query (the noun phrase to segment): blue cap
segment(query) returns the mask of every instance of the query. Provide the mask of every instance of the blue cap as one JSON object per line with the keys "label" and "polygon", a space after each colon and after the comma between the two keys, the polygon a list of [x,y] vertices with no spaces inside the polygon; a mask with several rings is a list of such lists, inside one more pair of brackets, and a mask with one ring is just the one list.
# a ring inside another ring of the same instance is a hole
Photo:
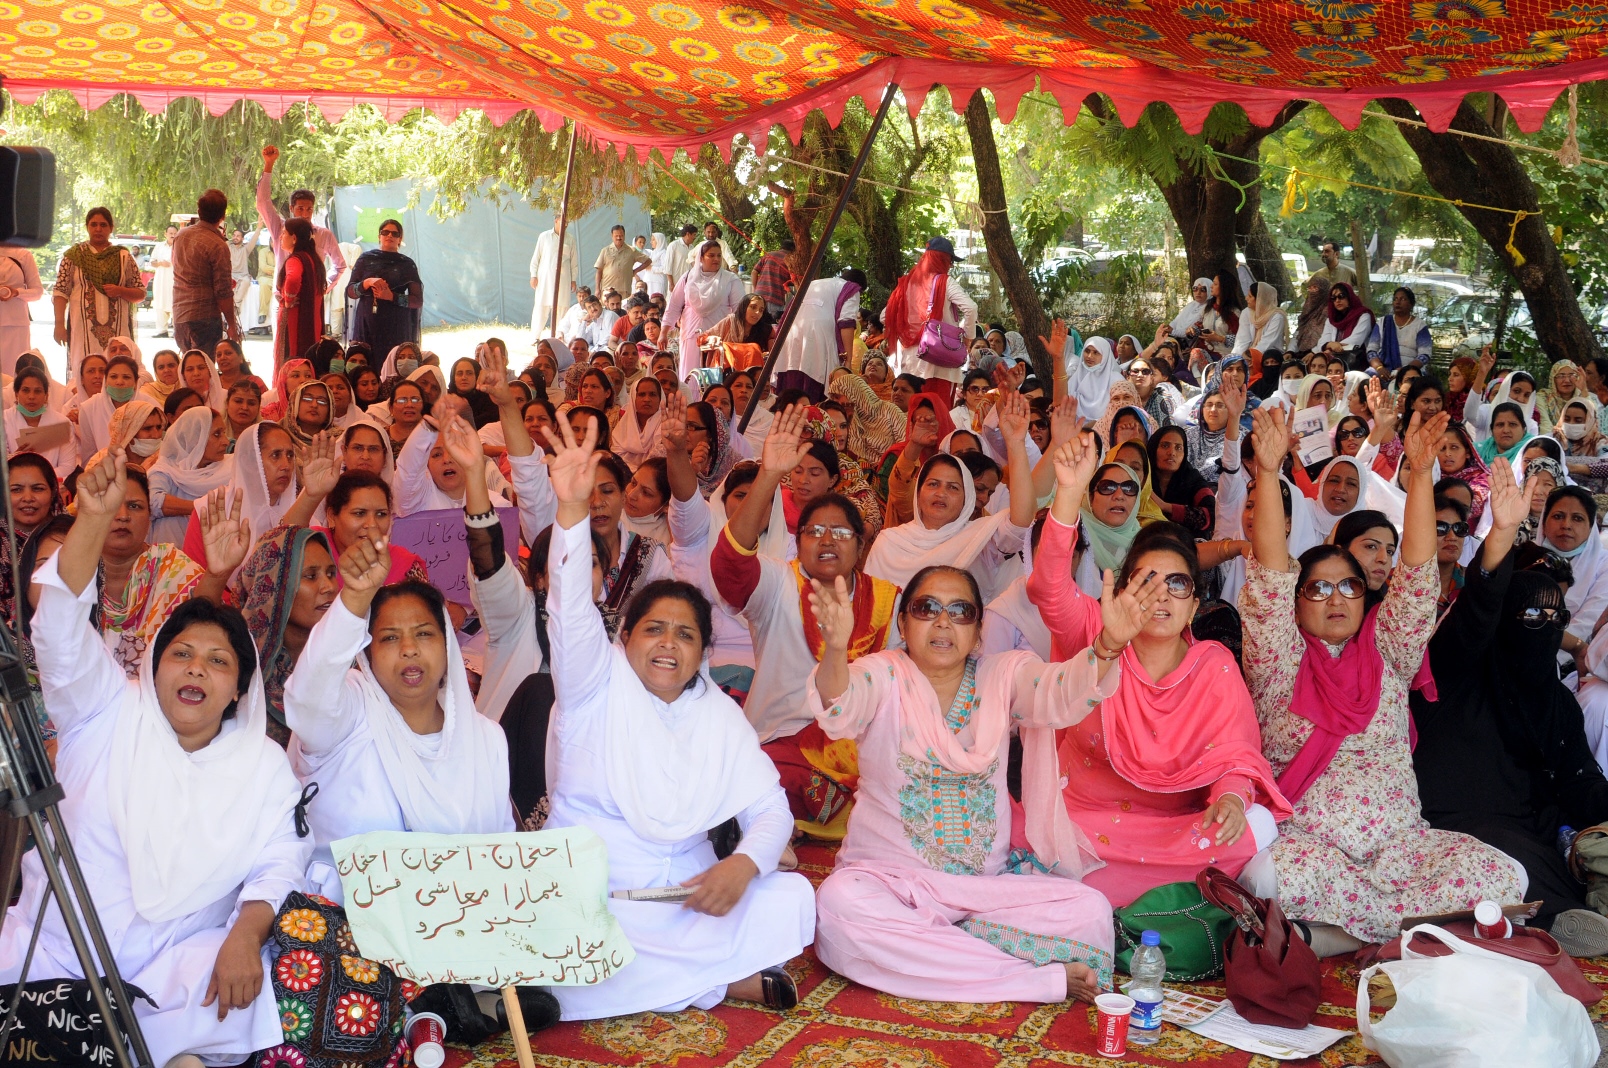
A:
{"label": "blue cap", "polygon": [[938,251],[953,257],[955,254],[954,244],[946,237],[942,236],[936,236],[929,239],[926,245],[926,250],[934,251]]}
{"label": "blue cap", "polygon": [[1150,946],[1160,946],[1160,936],[1158,932],[1153,930],[1145,930],[1142,934],[1141,941],[1143,945]]}

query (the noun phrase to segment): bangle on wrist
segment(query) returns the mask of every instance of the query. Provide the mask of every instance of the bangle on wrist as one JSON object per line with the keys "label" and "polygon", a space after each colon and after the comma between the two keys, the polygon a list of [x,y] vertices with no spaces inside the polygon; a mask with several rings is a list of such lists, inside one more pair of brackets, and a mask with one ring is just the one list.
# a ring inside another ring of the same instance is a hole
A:
{"label": "bangle on wrist", "polygon": [[1097,659],[1106,662],[1112,662],[1119,658],[1126,647],[1126,643],[1108,655],[1104,650],[1104,631],[1102,630],[1095,638],[1091,645],[1092,650]]}

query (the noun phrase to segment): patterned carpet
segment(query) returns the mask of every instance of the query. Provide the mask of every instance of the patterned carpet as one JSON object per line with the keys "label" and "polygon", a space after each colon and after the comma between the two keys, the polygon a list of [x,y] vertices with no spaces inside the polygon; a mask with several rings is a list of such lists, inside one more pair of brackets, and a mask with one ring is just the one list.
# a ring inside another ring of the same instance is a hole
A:
{"label": "patterned carpet", "polygon": [[[880,994],[830,973],[809,952],[787,965],[800,987],[800,1006],[786,1015],[729,1001],[708,1012],[692,1010],[666,1017],[651,1013],[603,1021],[563,1024],[534,1036],[535,1061],[545,1068],[674,1065],[678,1068],[753,1068],[765,1064],[794,1068],[1048,1068],[1053,1065],[1098,1066],[1114,1063],[1094,1054],[1094,1009],[1082,1004],[1036,1005],[1005,1003],[977,1005],[911,1001]],[[1272,1068],[1280,1062],[1238,1051],[1167,1024],[1160,1042],[1141,1053],[1131,1047],[1123,1063],[1158,1066],[1184,1063],[1222,1068]],[[1353,1031],[1357,967],[1348,957],[1325,961],[1324,1002],[1314,1023]],[[512,1068],[518,1063],[507,1035],[470,1050],[450,1049],[445,1068]],[[1332,1067],[1382,1064],[1353,1034],[1318,1058],[1289,1064]],[[808,844],[800,849],[801,871],[818,883],[831,869],[831,850]],[[1608,965],[1591,961],[1584,968],[1591,981],[1608,989]],[[1221,983],[1186,987],[1205,996],[1220,998],[1226,993]],[[1594,1020],[1608,1019],[1607,999],[1591,1012]]]}

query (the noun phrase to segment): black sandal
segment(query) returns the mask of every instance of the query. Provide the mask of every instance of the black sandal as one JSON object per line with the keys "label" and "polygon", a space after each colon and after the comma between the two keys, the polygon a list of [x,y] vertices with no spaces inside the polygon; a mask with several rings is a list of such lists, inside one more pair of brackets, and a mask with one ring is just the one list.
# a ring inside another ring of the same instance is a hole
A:
{"label": "black sandal", "polygon": [[799,999],[797,987],[792,978],[783,967],[774,967],[763,970],[759,973],[763,994],[763,1002],[767,1008],[783,1012],[790,1010],[797,1006]]}
{"label": "black sandal", "polygon": [[470,1046],[479,1044],[507,1027],[480,1010],[477,999],[472,989],[466,984],[432,984],[421,990],[410,1005],[411,1012],[432,1012],[442,1017],[445,1023],[446,1039],[451,1043]]}
{"label": "black sandal", "polygon": [[[546,989],[529,986],[517,986],[516,992],[527,1033],[533,1034],[546,1029],[559,1022],[561,1011],[556,997]],[[495,1011],[496,1024],[503,1030],[509,1030],[505,1003],[499,995]]]}

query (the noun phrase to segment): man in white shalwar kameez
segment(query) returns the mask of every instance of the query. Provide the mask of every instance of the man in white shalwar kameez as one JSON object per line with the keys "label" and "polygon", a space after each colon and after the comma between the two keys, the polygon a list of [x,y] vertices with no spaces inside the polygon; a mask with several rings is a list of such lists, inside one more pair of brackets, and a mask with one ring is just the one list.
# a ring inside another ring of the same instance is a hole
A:
{"label": "man in white shalwar kameez", "polygon": [[[161,630],[137,680],[129,680],[100,640],[89,614],[99,600],[94,568],[126,487],[121,449],[79,479],[79,518],[59,552],[34,576],[41,595],[32,633],[45,701],[60,732],[56,771],[66,792],[61,807],[123,980],[151,996],[133,1005],[156,1066],[234,1065],[283,1040],[264,945],[283,898],[300,887],[312,843],[298,837],[293,816],[301,791],[282,750],[267,737],[262,681],[248,631],[236,612],[188,601]],[[35,849],[22,860],[22,893],[0,933],[0,984],[17,983],[47,883]],[[52,904],[43,921],[26,978],[35,980],[84,976],[57,905]],[[240,532],[209,544],[218,559],[243,557],[248,539]],[[219,624],[220,613],[232,613],[237,635]],[[250,672],[244,694],[233,688]]]}
{"label": "man in white shalwar kameez", "polygon": [[578,246],[574,227],[566,227],[563,262],[561,272],[558,251],[558,221],[555,217],[553,227],[538,237],[529,268],[531,286],[535,294],[531,321],[533,344],[550,334],[548,327],[553,320],[555,286],[559,297],[557,312],[560,318],[574,301],[578,274]]}
{"label": "man in white shalwar kameez", "polygon": [[[695,889],[683,904],[611,899],[608,904],[636,951],[636,959],[602,984],[554,989],[566,1020],[712,1007],[728,996],[785,1009],[796,1005],[797,991],[781,967],[814,939],[814,892],[804,876],[776,871],[794,826],[778,776],[740,710],[708,677],[708,627],[698,622],[694,603],[708,605],[695,588],[678,583],[644,588],[632,603],[616,645],[611,645],[593,596],[589,500],[593,484],[595,427],[578,449],[567,424],[549,473],[559,502],[549,559],[550,666],[556,695],[547,753],[552,804],[547,828],[585,826],[603,838],[608,847],[610,892],[684,885]],[[718,861],[707,832],[734,817],[743,833],[734,853]]]}

